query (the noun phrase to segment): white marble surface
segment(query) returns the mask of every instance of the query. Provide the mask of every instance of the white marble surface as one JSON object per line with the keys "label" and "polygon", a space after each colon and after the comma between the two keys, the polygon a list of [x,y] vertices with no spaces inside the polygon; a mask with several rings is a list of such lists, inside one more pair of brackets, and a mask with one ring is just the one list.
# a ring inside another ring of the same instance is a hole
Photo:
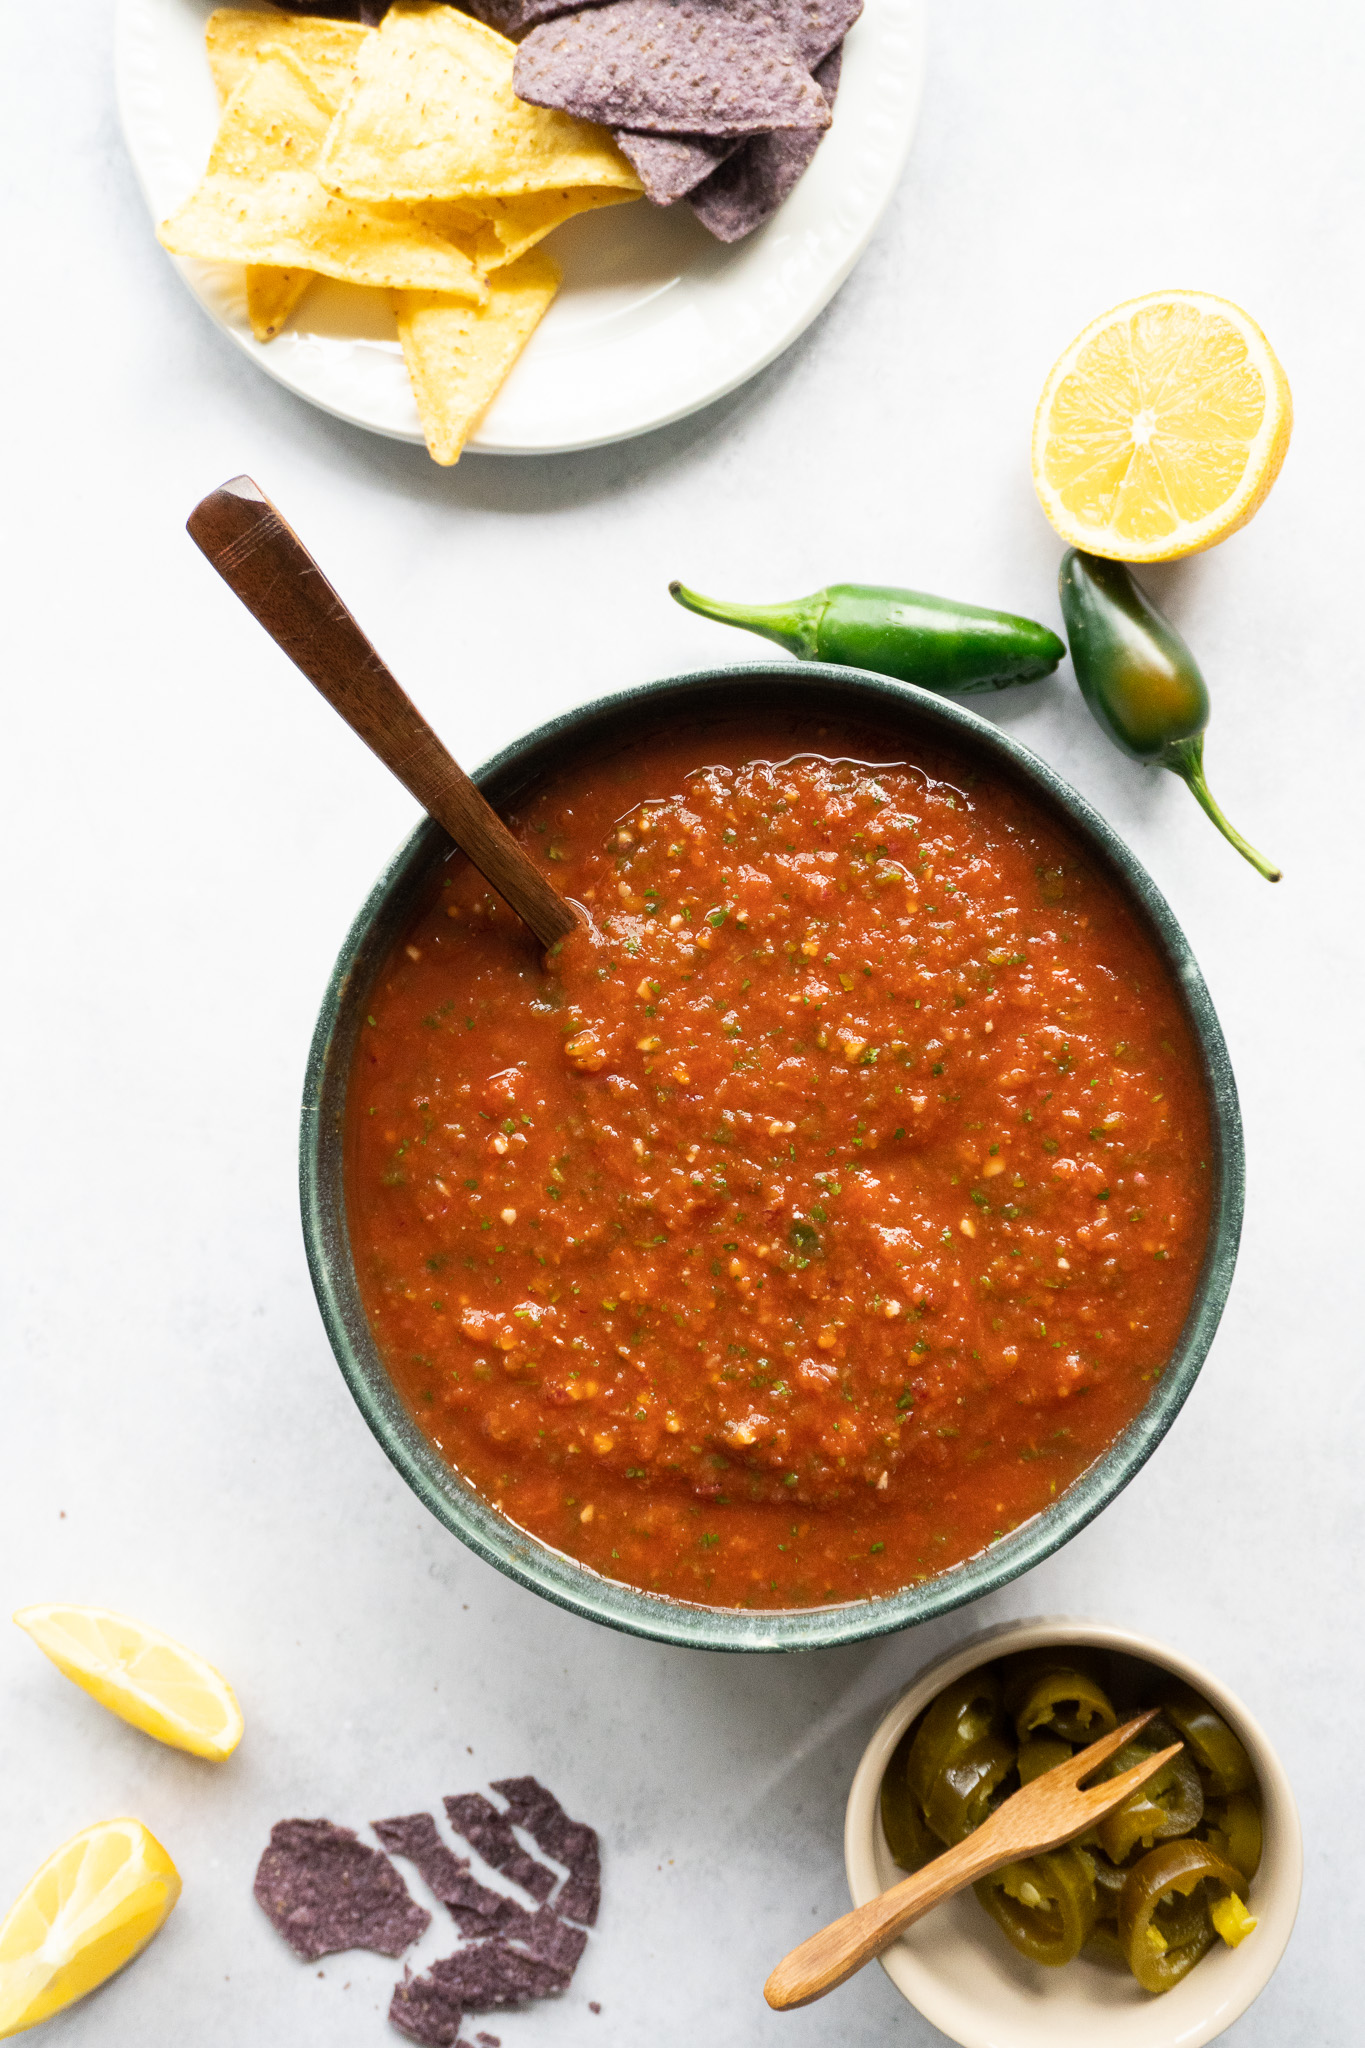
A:
{"label": "white marble surface", "polygon": [[[80,1824],[131,1809],[168,1842],[185,1875],[185,1899],[152,1954],[50,2033],[71,2048],[383,2047],[390,1964],[362,1953],[301,1967],[260,1920],[248,1887],[270,1821],[300,1810],[356,1822],[532,1768],[605,1833],[607,1896],[600,1929],[567,2001],[492,2025],[508,2048],[939,2040],[873,1970],[829,2006],[779,2021],[759,1998],[769,1963],[845,1900],[838,1843],[845,1786],[879,1705],[937,1648],[998,1615],[1074,1611],[1151,1629],[1211,1664],[1266,1722],[1299,1786],[1309,1863],[1300,1928],[1273,1986],[1230,2034],[1240,2048],[1333,2048],[1360,2041],[1358,1823],[1346,1786],[1365,1673],[1359,1618],[1361,1266],[1354,1186],[1359,1098],[1360,373],[1361,11],[1338,0],[1289,9],[1265,0],[935,0],[925,113],[904,191],[867,259],[808,338],[743,394],[659,437],[586,457],[431,466],[420,452],[340,428],[259,378],[190,303],[152,238],[114,127],[106,4],[8,5],[0,80],[6,182],[5,855],[2,1604],[71,1597],[141,1613],[210,1653],[241,1689],[249,1735],[219,1770],[159,1749],[92,1707],[12,1630],[0,1630],[0,1895]],[[1254,526],[1209,557],[1151,579],[1203,656],[1216,701],[1209,775],[1232,815],[1285,864],[1273,893],[1221,844],[1174,779],[1141,772],[1109,750],[1063,673],[997,714],[1074,779],[1146,858],[1187,928],[1223,1017],[1244,1099],[1250,1184],[1242,1259],[1224,1326],[1188,1408],[1150,1467],[1083,1537],[1001,1597],[913,1635],[795,1662],[670,1653],[576,1623],[481,1566],[416,1506],[358,1420],[327,1349],[305,1273],[294,1195],[296,1110],[305,1046],[335,945],[412,809],[217,585],[181,532],[202,491],[245,468],[275,494],[458,752],[471,761],[550,711],[611,684],[741,655],[741,643],[668,604],[667,577],[755,597],[799,592],[839,575],[904,582],[1051,618],[1058,546],[1032,500],[1026,452],[1035,393],[1057,349],[1099,308],[1164,282],[1222,291],[1254,311],[1288,366],[1299,422],[1284,474]]]}

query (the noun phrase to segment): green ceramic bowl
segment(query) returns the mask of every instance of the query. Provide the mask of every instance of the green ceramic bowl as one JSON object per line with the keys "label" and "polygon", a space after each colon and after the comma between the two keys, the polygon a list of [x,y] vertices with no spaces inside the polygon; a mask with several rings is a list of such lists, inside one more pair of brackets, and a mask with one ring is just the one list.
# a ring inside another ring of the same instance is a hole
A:
{"label": "green ceramic bowl", "polygon": [[604,1578],[514,1526],[448,1467],[405,1409],[382,1365],[361,1304],[348,1237],[343,1182],[345,1096],[354,1047],[373,980],[410,919],[427,878],[450,850],[446,834],[429,819],[417,828],[377,883],[342,948],[322,1005],[308,1063],[301,1129],[301,1195],[307,1255],[322,1315],[342,1373],[367,1423],[404,1479],[433,1514],[476,1553],[528,1588],[589,1619],[672,1644],[719,1650],[799,1650],[844,1644],[921,1622],[995,1590],[1039,1562],[1081,1530],[1132,1478],[1165,1435],[1194,1383],[1224,1307],[1235,1263],[1243,1206],[1243,1150],[1237,1096],[1223,1037],[1197,964],[1168,906],[1139,862],[1084,799],[1027,749],[962,704],[876,676],[814,663],[724,668],[646,684],[597,701],[537,729],[499,754],[475,778],[495,806],[506,807],[575,758],[608,753],[627,734],[665,723],[701,723],[780,709],[893,733],[912,747],[917,739],[951,745],[971,765],[1016,778],[1114,880],[1152,933],[1181,992],[1201,1055],[1214,1139],[1212,1221],[1196,1293],[1177,1347],[1145,1408],[1106,1453],[1039,1515],[966,1562],[893,1595],[798,1612],[711,1608],[665,1598]]}

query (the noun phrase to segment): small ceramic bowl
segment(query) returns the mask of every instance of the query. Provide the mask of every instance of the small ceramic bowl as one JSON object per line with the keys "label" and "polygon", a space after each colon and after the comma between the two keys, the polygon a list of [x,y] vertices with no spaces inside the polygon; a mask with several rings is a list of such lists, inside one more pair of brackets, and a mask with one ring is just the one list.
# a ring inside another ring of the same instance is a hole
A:
{"label": "small ceramic bowl", "polygon": [[1105,821],[1040,758],[964,704],[878,676],[815,663],[780,663],[708,671],[645,684],[576,709],[510,745],[474,777],[493,805],[508,808],[569,763],[608,759],[625,741],[659,726],[697,728],[699,748],[715,724],[736,718],[815,717],[910,748],[925,741],[957,751],[965,768],[1021,784],[1043,817],[1055,823],[1115,885],[1155,942],[1183,999],[1198,1050],[1211,1119],[1210,1216],[1202,1266],[1184,1328],[1145,1406],[1108,1449],[1043,1512],[950,1570],[886,1596],[801,1611],[721,1609],[666,1598],[606,1579],[516,1527],[450,1468],[404,1406],[388,1376],[366,1320],[351,1254],[345,1200],[345,1102],[352,1057],[374,982],[450,846],[434,820],[420,825],[378,882],[341,950],[318,1019],[305,1083],[300,1158],[304,1237],[320,1308],[338,1363],[366,1420],[395,1466],[425,1505],[475,1552],[538,1594],[595,1621],[676,1645],[739,1651],[803,1650],[837,1646],[917,1623],[997,1589],[1071,1539],[1126,1485],[1161,1441],[1192,1387],[1226,1301],[1236,1257],[1243,1203],[1243,1150],[1236,1091],[1220,1027],[1188,942],[1149,875]]}
{"label": "small ceramic bowl", "polygon": [[1258,1927],[1236,1950],[1219,1942],[1172,1991],[1152,1997],[1125,1973],[1082,1957],[1060,1970],[1032,1963],[1012,1950],[969,1890],[927,1915],[881,1957],[882,1967],[903,1996],[960,2048],[1158,2048],[1198,2048],[1219,2036],[1246,2011],[1270,1979],[1287,1946],[1296,1919],[1302,1880],[1302,1841],[1297,1806],[1286,1774],[1262,1730],[1237,1698],[1200,1666],[1152,1639],[1115,1627],[1078,1621],[1040,1619],[1009,1625],[979,1634],[923,1671],[882,1720],[864,1754],[850,1790],[845,1824],[845,1864],[855,1906],[877,1896],[904,1875],[890,1856],[880,1821],[880,1783],[898,1740],[922,1708],[948,1683],[984,1663],[1024,1649],[1083,1645],[1155,1666],[1193,1687],[1227,1721],[1249,1753],[1261,1794],[1265,1852],[1247,1900]]}

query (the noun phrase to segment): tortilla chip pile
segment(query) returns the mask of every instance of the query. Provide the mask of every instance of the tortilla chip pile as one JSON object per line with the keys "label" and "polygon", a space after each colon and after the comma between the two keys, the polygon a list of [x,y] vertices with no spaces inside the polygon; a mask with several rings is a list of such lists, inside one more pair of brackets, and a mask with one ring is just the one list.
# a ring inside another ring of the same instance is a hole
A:
{"label": "tortilla chip pile", "polygon": [[636,198],[641,181],[601,127],[518,100],[513,89],[514,45],[480,21],[434,0],[398,0],[376,29],[331,19],[219,9],[207,24],[208,55],[222,105],[219,131],[199,187],[158,232],[174,255],[244,265],[252,331],[263,342],[277,335],[317,275],[389,293],[429,450],[439,463],[454,463],[555,296],[562,274],[536,243],[576,213]]}
{"label": "tortilla chip pile", "polygon": [[[448,1821],[480,1857],[537,1902],[533,1910],[472,1876],[468,1859],[457,1856],[442,1840],[433,1815],[423,1812],[374,1822],[374,1831],[386,1850],[410,1863],[457,1923],[464,1944],[418,1977],[406,1968],[393,1993],[388,2017],[398,2032],[428,2048],[455,2048],[465,2015],[506,2009],[565,1992],[581,1957],[600,1906],[600,1855],[596,1831],[570,1818],[550,1792],[530,1776],[497,1781],[491,1788],[507,1802],[502,1810],[481,1794],[458,1795],[444,1800]],[[296,1953],[306,1961],[357,1946],[396,1958],[427,1929],[431,1915],[413,1901],[390,1857],[361,1843],[355,1833],[321,1819],[277,1822],[255,1879],[255,1898]],[[561,1884],[558,1872],[524,1850],[513,1829],[520,1829],[567,1872]]]}
{"label": "tortilla chip pile", "polygon": [[[520,46],[513,77],[521,99],[608,126],[653,203],[663,206],[685,199],[703,225],[722,242],[736,242],[771,218],[810,162],[829,123],[839,82],[842,40],[862,11],[863,0],[449,0]],[[381,20],[388,0],[291,0],[328,14]]]}

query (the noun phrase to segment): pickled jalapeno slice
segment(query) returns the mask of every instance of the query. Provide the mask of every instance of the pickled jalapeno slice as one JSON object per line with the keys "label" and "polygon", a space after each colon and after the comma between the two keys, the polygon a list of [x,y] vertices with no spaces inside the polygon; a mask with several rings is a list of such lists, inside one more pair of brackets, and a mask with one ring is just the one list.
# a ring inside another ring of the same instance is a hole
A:
{"label": "pickled jalapeno slice", "polygon": [[1029,1783],[1069,1759],[1074,1752],[1071,1743],[1046,1735],[1039,1735],[1021,1743],[1017,1755],[1017,1765],[1021,1786]]}
{"label": "pickled jalapeno slice", "polygon": [[1263,1830],[1260,1812],[1250,1793],[1239,1791],[1222,1800],[1207,1800],[1201,1837],[1213,1847],[1248,1880],[1254,1877],[1259,1867],[1263,1850]]}
{"label": "pickled jalapeno slice", "polygon": [[1183,1690],[1169,1695],[1162,1703],[1163,1712],[1187,1747],[1200,1773],[1206,1790],[1211,1796],[1224,1797],[1249,1790],[1255,1779],[1247,1752],[1225,1721],[1195,1694]]}
{"label": "pickled jalapeno slice", "polygon": [[1007,1674],[1004,1699],[1021,1743],[1037,1732],[1043,1732],[1074,1744],[1085,1744],[1114,1729],[1119,1718],[1107,1694],[1093,1673],[1065,1655],[1022,1659],[1018,1667]]}
{"label": "pickled jalapeno slice", "polygon": [[1097,1905],[1092,1865],[1085,1852],[1071,1846],[1006,1866],[973,1886],[978,1899],[1019,1953],[1049,1967],[1061,1967],[1075,1958],[1097,1921]]}
{"label": "pickled jalapeno slice", "polygon": [[[1100,1822],[1096,1831],[1100,1845],[1112,1862],[1123,1863],[1135,1847],[1151,1848],[1155,1843],[1190,1833],[1202,1820],[1204,1802],[1199,1773],[1184,1749],[1116,1810]],[[1114,1777],[1143,1760],[1145,1756],[1180,1739],[1160,1717],[1142,1731],[1142,1742],[1125,1745],[1105,1766],[1100,1776]]]}
{"label": "pickled jalapeno slice", "polygon": [[901,1869],[914,1873],[939,1852],[942,1845],[929,1831],[918,1801],[910,1788],[907,1773],[908,1758],[920,1723],[918,1718],[901,1737],[884,1774],[880,1792],[880,1812],[884,1836],[893,1859]]}
{"label": "pickled jalapeno slice", "polygon": [[1150,1992],[1161,1994],[1183,1979],[1217,1938],[1209,1909],[1230,1894],[1244,1900],[1247,1880],[1206,1844],[1184,1838],[1163,1843],[1144,1856],[1129,1873],[1119,1902],[1118,1933],[1130,1968],[1140,1985]]}
{"label": "pickled jalapeno slice", "polygon": [[927,1814],[934,1785],[944,1771],[989,1736],[999,1733],[1004,1726],[999,1682],[993,1668],[988,1665],[953,1682],[941,1692],[926,1711],[908,1756],[907,1782]]}
{"label": "pickled jalapeno slice", "polygon": [[1014,1745],[1001,1734],[988,1734],[966,1749],[952,1755],[934,1781],[924,1808],[926,1821],[940,1841],[950,1846],[964,1839],[990,1816],[992,1798],[1013,1768],[1016,1754]]}

